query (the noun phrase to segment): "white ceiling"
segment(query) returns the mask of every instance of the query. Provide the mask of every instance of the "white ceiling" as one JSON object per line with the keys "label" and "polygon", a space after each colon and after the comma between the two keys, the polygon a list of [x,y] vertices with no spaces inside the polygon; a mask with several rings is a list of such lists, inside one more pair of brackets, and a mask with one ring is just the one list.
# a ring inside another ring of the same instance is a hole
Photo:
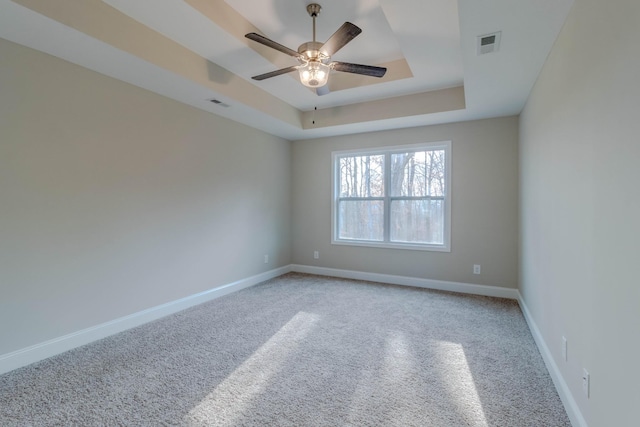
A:
{"label": "white ceiling", "polygon": [[[312,38],[312,21],[306,11],[307,0],[207,0],[107,0],[86,0],[82,7],[104,7],[105,3],[131,18],[201,57],[239,77],[243,86],[241,91],[198,79],[101,38],[73,23],[74,16],[62,19],[38,9],[36,0],[0,0],[0,37],[28,46],[207,111],[235,120],[288,139],[299,139],[519,114],[574,0],[336,0],[319,1],[323,9],[317,20],[317,39],[324,42],[345,20],[362,27],[363,33],[333,56],[335,60],[376,65],[405,59],[412,76],[382,82],[370,77],[362,78],[321,97],[301,85],[293,73],[258,82],[249,77],[297,63],[294,59],[277,52],[267,57],[242,36],[244,27],[254,28],[263,35],[293,49]],[[428,114],[407,107],[401,115],[381,112],[374,122],[350,113],[366,107],[384,110],[387,101],[414,103],[438,90],[463,86],[465,106],[452,111],[433,109]],[[328,115],[340,113],[348,121],[314,128],[304,126],[304,112],[316,108]],[[476,37],[502,30],[501,46],[498,52],[480,56],[476,55]],[[223,15],[229,7],[239,14],[243,28],[226,27]],[[274,111],[285,108],[298,118],[290,120]],[[213,97],[231,105],[226,109],[208,102]],[[331,77],[336,83],[351,76],[334,72]],[[273,111],[264,102],[274,104]]]}

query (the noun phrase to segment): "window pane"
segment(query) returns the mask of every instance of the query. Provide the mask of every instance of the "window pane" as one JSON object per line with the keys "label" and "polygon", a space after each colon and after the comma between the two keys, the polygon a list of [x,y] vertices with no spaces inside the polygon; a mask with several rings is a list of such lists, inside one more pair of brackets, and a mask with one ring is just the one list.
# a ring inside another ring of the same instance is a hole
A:
{"label": "window pane", "polygon": [[339,201],[339,216],[338,221],[339,225],[338,238],[343,239],[370,240],[379,241],[383,241],[384,214],[383,201]]}
{"label": "window pane", "polygon": [[340,186],[339,197],[382,197],[384,194],[384,181],[383,177],[384,167],[384,155],[366,155],[362,156],[341,157],[339,161],[340,173]]}
{"label": "window pane", "polygon": [[445,192],[445,150],[430,150],[428,151],[422,151],[402,153],[395,153],[391,155],[391,196],[415,197],[434,196],[444,196]]}
{"label": "window pane", "polygon": [[391,219],[390,240],[396,242],[436,244],[444,244],[444,200],[394,200],[391,205]]}

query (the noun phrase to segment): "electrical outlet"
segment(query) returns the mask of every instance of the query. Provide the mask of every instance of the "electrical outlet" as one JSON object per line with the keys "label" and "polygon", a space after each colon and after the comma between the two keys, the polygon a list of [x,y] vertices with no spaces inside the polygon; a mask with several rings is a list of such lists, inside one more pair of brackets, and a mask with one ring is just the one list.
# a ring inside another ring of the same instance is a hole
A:
{"label": "electrical outlet", "polygon": [[314,259],[319,259],[319,251],[314,251],[313,255]]}
{"label": "electrical outlet", "polygon": [[567,350],[567,341],[566,337],[562,336],[562,357],[565,362],[568,361]]}
{"label": "electrical outlet", "polygon": [[477,264],[473,266],[473,274],[474,274],[478,275],[481,274],[481,265]]}
{"label": "electrical outlet", "polygon": [[590,376],[589,372],[585,369],[583,367],[583,377],[582,379],[583,391],[586,397],[589,398],[590,396]]}
{"label": "electrical outlet", "polygon": [[268,254],[265,254],[264,257],[264,263],[267,264],[268,264],[269,260],[269,258]]}

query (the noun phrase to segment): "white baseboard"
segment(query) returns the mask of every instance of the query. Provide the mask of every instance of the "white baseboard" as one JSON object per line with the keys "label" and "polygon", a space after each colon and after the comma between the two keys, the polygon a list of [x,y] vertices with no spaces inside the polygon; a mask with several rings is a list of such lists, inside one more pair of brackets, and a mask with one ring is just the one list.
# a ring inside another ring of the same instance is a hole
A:
{"label": "white baseboard", "polygon": [[126,330],[194,306],[263,282],[291,271],[290,265],[263,273],[167,303],[107,322],[15,351],[0,356],[0,374],[19,368],[89,343]]}
{"label": "white baseboard", "polygon": [[505,298],[518,300],[519,293],[517,289],[499,287],[456,282],[444,281],[392,275],[329,268],[292,264],[291,271],[303,273],[353,279],[408,286],[456,292],[486,296]]}
{"label": "white baseboard", "polygon": [[566,382],[561,374],[560,370],[553,357],[543,337],[522,297],[518,291],[518,301],[530,330],[541,354],[564,406],[568,416],[571,422],[574,427],[588,427],[588,426]]}

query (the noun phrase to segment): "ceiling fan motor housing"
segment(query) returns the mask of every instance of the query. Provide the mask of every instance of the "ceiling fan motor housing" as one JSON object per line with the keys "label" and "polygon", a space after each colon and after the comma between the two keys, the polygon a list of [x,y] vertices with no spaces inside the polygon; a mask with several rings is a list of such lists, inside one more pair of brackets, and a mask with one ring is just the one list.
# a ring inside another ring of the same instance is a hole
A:
{"label": "ceiling fan motor housing", "polygon": [[321,49],[324,44],[320,42],[311,41],[304,43],[298,47],[298,53],[305,57],[308,61],[317,60],[323,62],[327,61],[331,58],[321,51]]}

